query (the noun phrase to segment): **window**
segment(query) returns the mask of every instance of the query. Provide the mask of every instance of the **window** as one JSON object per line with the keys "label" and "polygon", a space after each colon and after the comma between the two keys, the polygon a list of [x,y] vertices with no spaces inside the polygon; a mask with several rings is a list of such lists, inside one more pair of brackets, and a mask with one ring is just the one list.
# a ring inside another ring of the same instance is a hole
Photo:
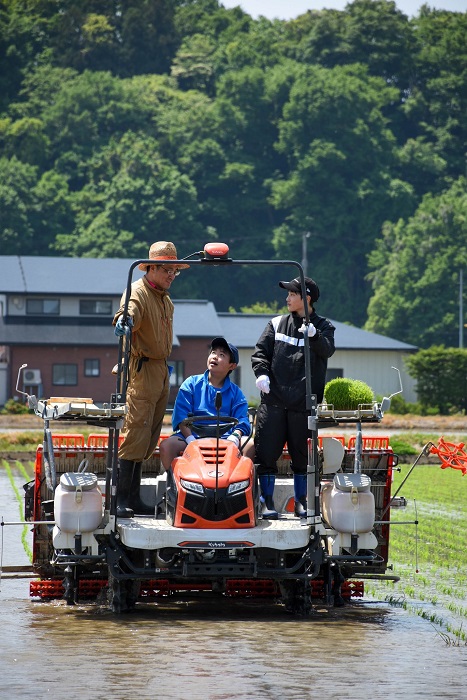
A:
{"label": "window", "polygon": [[26,313],[30,315],[58,315],[60,312],[60,303],[59,299],[53,299],[36,298],[32,299],[26,299]]}
{"label": "window", "polygon": [[96,377],[100,376],[100,359],[85,359],[84,364],[84,377]]}
{"label": "window", "polygon": [[336,378],[340,378],[343,377],[343,369],[341,369],[327,368],[326,375],[326,383]]}
{"label": "window", "polygon": [[170,387],[179,387],[182,383],[184,379],[184,361],[175,361],[169,360],[168,365],[173,367],[173,371],[170,377]]}
{"label": "window", "polygon": [[75,364],[54,364],[52,370],[53,368],[52,377],[52,381],[53,385],[62,385],[73,386],[77,385],[78,370],[78,366]]}
{"label": "window", "polygon": [[112,315],[112,304],[111,300],[104,300],[94,299],[86,300],[80,299],[80,315]]}

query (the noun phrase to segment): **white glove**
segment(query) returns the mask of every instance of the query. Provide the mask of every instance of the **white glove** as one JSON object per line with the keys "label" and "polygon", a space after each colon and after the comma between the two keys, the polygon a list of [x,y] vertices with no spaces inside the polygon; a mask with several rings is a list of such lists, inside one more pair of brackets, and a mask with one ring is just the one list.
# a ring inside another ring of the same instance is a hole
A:
{"label": "white glove", "polygon": [[[316,329],[314,325],[310,323],[308,326],[308,335],[309,337],[313,337],[316,333]],[[305,323],[298,329],[300,333],[305,333],[307,329]]]}
{"label": "white glove", "polygon": [[256,380],[256,387],[262,392],[266,394],[268,394],[270,390],[270,381],[268,376],[266,375],[260,375]]}
{"label": "white glove", "polygon": [[192,441],[196,440],[195,436],[191,435],[190,435],[186,437],[185,440],[188,446]]}
{"label": "white glove", "polygon": [[238,449],[240,443],[239,438],[233,433],[227,437],[227,441],[228,440],[234,443]]}

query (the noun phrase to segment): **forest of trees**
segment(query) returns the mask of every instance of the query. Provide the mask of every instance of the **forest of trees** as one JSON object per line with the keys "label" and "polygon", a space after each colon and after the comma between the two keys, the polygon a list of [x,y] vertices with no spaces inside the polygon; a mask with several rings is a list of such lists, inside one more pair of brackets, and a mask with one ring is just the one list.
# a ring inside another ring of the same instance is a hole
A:
{"label": "forest of trees", "polygon": [[[322,295],[317,312],[426,348],[435,345],[457,346],[459,337],[459,276],[462,268],[467,281],[467,14],[422,8],[411,20],[390,0],[354,0],[343,10],[310,11],[291,21],[253,19],[239,8],[226,9],[219,0],[0,0],[0,255],[146,258],[150,243],[160,239],[173,240],[181,257],[200,249],[210,240],[225,241],[235,259],[301,260],[305,236],[309,274],[318,282]],[[233,267],[228,279],[215,270],[208,276],[192,269],[177,279],[175,298],[208,298],[221,311],[259,303],[285,303],[276,281],[295,275],[292,267]]]}

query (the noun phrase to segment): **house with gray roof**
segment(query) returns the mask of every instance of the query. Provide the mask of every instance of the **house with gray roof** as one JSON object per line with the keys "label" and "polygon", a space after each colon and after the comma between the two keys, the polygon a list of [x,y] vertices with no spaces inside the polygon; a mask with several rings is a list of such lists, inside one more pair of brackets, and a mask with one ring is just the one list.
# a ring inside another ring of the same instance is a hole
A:
{"label": "house with gray roof", "polygon": [[[16,389],[19,368],[25,363],[28,367],[22,371],[18,387],[22,391],[44,398],[52,396],[75,396],[91,398],[97,403],[108,402],[116,389],[116,380],[111,370],[118,358],[118,341],[110,322],[119,305],[122,292],[126,287],[132,259],[63,258],[28,256],[0,256],[0,405],[17,394]],[[217,336],[223,336],[239,348],[240,362],[233,378],[241,386],[248,400],[258,401],[259,395],[251,368],[250,357],[256,343],[271,315],[218,312],[211,300],[175,300],[173,351],[169,362],[174,366],[169,403],[173,403],[178,388],[185,377],[205,370],[210,341]],[[332,320],[336,330],[335,337],[336,351],[328,364],[328,379],[339,376],[355,378],[367,382],[377,394],[388,395],[400,389],[398,378],[392,367],[400,369],[404,390],[404,398],[408,401],[416,401],[414,382],[405,371],[404,358],[418,349],[414,346]],[[143,274],[135,268],[133,281]]]}
{"label": "house with gray roof", "polygon": [[[377,395],[389,395],[399,390],[400,386],[398,374],[391,368],[396,367],[400,372],[404,391],[403,395],[406,401],[417,401],[414,381],[406,372],[404,358],[418,350],[415,346],[377,334],[373,333],[330,319],[335,327],[335,340],[336,352],[328,361],[327,381],[337,377],[344,377],[358,379],[367,383]],[[270,319],[271,314],[233,314],[220,312],[218,315],[223,327],[223,335],[239,347],[241,375],[241,386],[247,398],[257,397],[258,393],[250,363],[251,354],[259,337]]]}

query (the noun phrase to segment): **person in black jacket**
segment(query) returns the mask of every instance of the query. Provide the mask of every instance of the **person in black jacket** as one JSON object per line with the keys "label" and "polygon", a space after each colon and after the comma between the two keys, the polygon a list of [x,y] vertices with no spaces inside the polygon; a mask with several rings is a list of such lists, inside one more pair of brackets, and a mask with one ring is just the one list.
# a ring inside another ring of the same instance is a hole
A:
{"label": "person in black jacket", "polygon": [[[295,516],[306,517],[306,487],[308,416],[306,405],[305,352],[304,334],[306,330],[304,301],[302,297],[300,278],[288,282],[279,282],[279,286],[289,291],[286,301],[289,313],[270,320],[257,343],[252,358],[252,366],[256,379],[256,386],[261,390],[261,402],[257,412],[255,439],[255,461],[260,483],[262,511],[263,518],[278,519],[273,499],[277,461],[286,442],[291,459],[291,467],[294,477]],[[311,374],[311,391],[316,395],[318,403],[322,402],[324,390],[328,358],[334,354],[334,327],[330,321],[316,313],[313,306],[320,296],[318,285],[311,278],[305,277],[306,299],[308,306],[310,323],[308,328]]]}

